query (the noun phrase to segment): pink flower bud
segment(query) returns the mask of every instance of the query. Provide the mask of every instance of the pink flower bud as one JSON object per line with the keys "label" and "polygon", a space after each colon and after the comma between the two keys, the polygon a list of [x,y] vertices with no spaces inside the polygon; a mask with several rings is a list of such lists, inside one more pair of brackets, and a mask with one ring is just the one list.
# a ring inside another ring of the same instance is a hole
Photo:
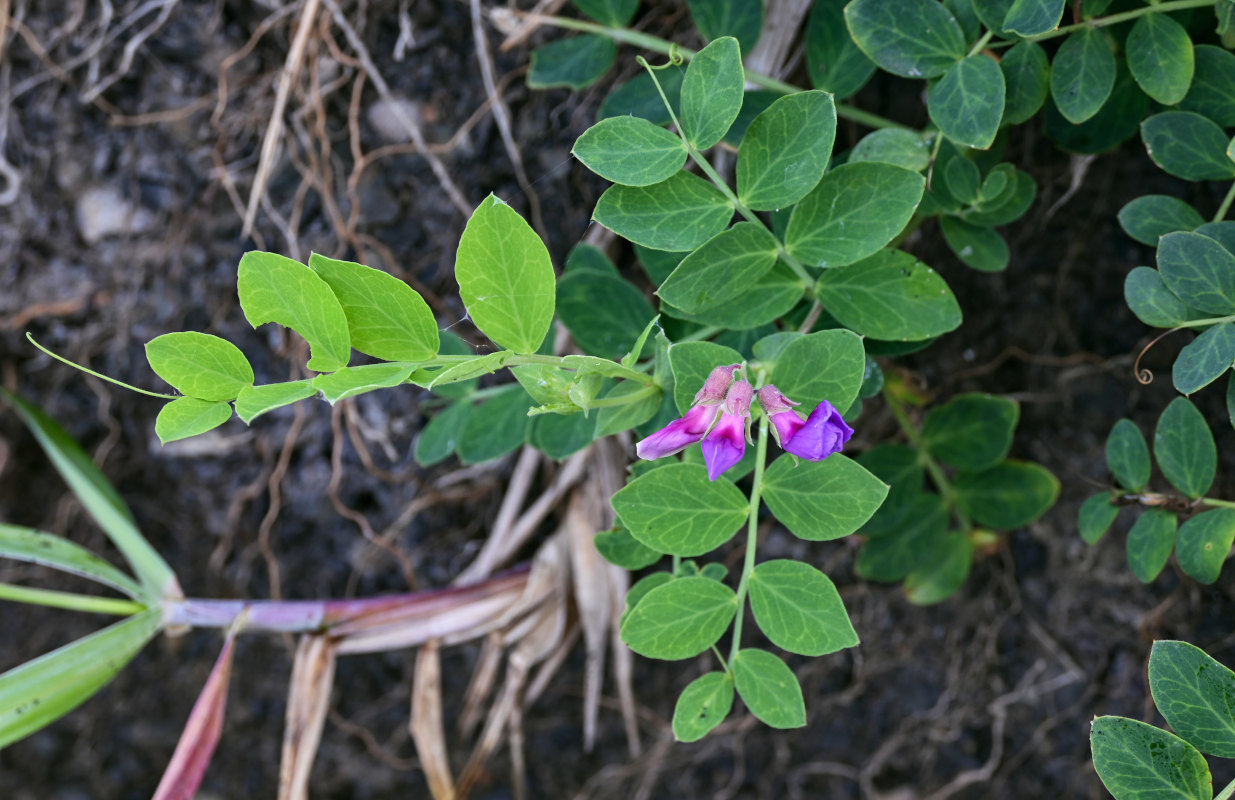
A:
{"label": "pink flower bud", "polygon": [[741,365],[735,364],[720,366],[713,369],[702,388],[697,393],[694,399],[694,405],[718,405],[724,401],[730,386],[733,382],[733,377]]}

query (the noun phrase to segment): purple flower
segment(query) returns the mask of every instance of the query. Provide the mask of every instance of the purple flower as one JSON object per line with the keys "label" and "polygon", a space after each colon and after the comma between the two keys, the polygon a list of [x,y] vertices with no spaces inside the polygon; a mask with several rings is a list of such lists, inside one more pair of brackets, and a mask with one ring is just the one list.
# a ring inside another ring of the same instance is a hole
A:
{"label": "purple flower", "polygon": [[700,442],[709,477],[713,481],[743,458],[749,435],[751,402],[754,388],[746,381],[733,379],[741,365],[734,364],[715,368],[695,398],[695,403],[686,415],[635,444],[639,458],[653,460],[673,454],[696,442]]}
{"label": "purple flower", "polygon": [[769,385],[759,389],[759,403],[773,424],[777,441],[786,452],[807,460],[819,461],[836,452],[840,451],[852,435],[853,430],[843,419],[838,411],[826,400],[821,401],[805,421],[791,407],[799,404],[786,398],[776,387]]}
{"label": "purple flower", "polygon": [[750,416],[749,409],[753,394],[752,386],[743,380],[733,382],[727,391],[718,422],[702,441],[701,448],[710,480],[715,481],[722,474],[742,460],[749,437]]}
{"label": "purple flower", "polygon": [[678,452],[692,444],[701,440],[715,421],[719,410],[716,406],[695,405],[691,408],[683,418],[676,420],[637,443],[636,450],[638,457],[647,460],[655,460]]}

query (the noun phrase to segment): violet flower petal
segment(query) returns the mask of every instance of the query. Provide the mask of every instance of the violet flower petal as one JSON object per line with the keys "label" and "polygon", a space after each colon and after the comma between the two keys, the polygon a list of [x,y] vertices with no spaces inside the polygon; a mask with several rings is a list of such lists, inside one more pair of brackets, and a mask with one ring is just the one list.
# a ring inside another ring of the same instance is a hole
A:
{"label": "violet flower petal", "polygon": [[853,430],[843,419],[840,414],[831,404],[824,400],[814,409],[801,428],[790,438],[782,440],[782,446],[785,451],[806,460],[819,461],[836,452],[840,451],[853,434]]}
{"label": "violet flower petal", "polygon": [[647,460],[655,460],[678,452],[702,439],[717,411],[716,407],[695,406],[691,408],[683,418],[674,421],[635,444],[638,457]]}
{"label": "violet flower petal", "polygon": [[727,412],[722,412],[720,420],[701,442],[701,448],[710,481],[715,481],[726,471],[742,460],[746,448],[744,418]]}

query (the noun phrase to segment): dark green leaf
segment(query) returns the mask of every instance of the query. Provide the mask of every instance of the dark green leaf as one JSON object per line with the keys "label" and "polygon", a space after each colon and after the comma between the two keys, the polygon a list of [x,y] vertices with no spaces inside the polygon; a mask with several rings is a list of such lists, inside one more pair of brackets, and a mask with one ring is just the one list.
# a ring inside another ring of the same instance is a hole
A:
{"label": "dark green leaf", "polygon": [[1177,198],[1165,195],[1144,195],[1129,202],[1118,212],[1118,220],[1124,231],[1136,241],[1155,247],[1162,235],[1178,231],[1191,231],[1204,223],[1204,219],[1191,205]]}
{"label": "dark green leaf", "polygon": [[925,181],[920,174],[888,164],[873,162],[861,162],[841,166],[827,173],[816,188],[799,203],[792,213],[785,239],[790,254],[812,266],[833,267],[851,264],[874,253],[892,241],[905,227],[922,198]]}
{"label": "dark green leaf", "polygon": [[1176,105],[1186,96],[1193,79],[1195,62],[1192,43],[1184,27],[1166,14],[1146,14],[1137,19],[1127,37],[1125,45],[1128,66],[1134,78],[1148,96],[1164,105]]}
{"label": "dark green leaf", "polygon": [[728,481],[709,481],[704,466],[693,464],[672,464],[637,478],[613,496],[612,505],[625,526],[638,541],[659,552],[687,557],[705,554],[729,540],[746,520],[749,503],[741,491]]}
{"label": "dark green leaf", "polygon": [[1105,786],[1117,800],[1147,800],[1161,798],[1175,800],[1209,800],[1212,796],[1212,781],[1206,760],[1194,747],[1172,734],[1136,720],[1111,716],[1102,716],[1094,720],[1091,733],[1091,745],[1095,769]]}
{"label": "dark green leaf", "polygon": [[992,227],[1006,224],[1019,219],[1032,204],[1036,194],[1036,185],[1031,176],[1017,169],[1014,174],[1015,178],[1010,189],[1005,189],[1006,198],[1002,197],[988,207],[984,204],[982,209],[977,208],[963,215],[963,219],[971,225]]}
{"label": "dark green leaf", "polygon": [[959,218],[950,216],[941,216],[940,221],[940,228],[949,247],[963,263],[972,268],[986,272],[995,272],[1005,270],[1010,259],[1009,247],[1001,235],[989,227],[972,225]]}
{"label": "dark green leaf", "polygon": [[682,87],[680,125],[687,140],[697,149],[706,150],[720,141],[737,117],[742,107],[745,78],[738,41],[730,35],[717,38],[695,55],[687,69]]}
{"label": "dark green leaf", "polygon": [[1215,240],[1202,234],[1193,232],[1176,232],[1163,235],[1158,242],[1157,261],[1160,274],[1167,287],[1189,307],[1219,315],[1235,314],[1235,256]]}
{"label": "dark green leaf", "polygon": [[930,148],[927,140],[919,132],[894,128],[886,128],[874,131],[862,138],[849,154],[848,163],[867,162],[882,162],[920,173],[930,165]]}
{"label": "dark green leaf", "polygon": [[1187,398],[1177,397],[1167,407],[1160,416],[1154,437],[1154,455],[1159,467],[1166,478],[1176,489],[1191,498],[1197,498],[1205,494],[1213,483],[1217,459],[1216,446],[1208,425],[1199,410]]}
{"label": "dark green leaf", "polygon": [[685,342],[669,347],[669,361],[674,377],[674,396],[679,413],[685,414],[693,404],[695,396],[715,367],[732,364],[740,364],[742,360],[741,355],[732,349],[710,342]]}
{"label": "dark green leaf", "polygon": [[602,177],[615,183],[632,186],[646,186],[665,180],[681,169],[687,157],[686,146],[676,135],[639,117],[613,117],[602,120],[580,135],[571,152],[591,170]]}
{"label": "dark green leaf", "polygon": [[739,330],[750,329],[773,321],[785,315],[801,300],[805,288],[796,273],[782,261],[778,261],[773,269],[752,285],[747,286],[742,294],[694,314],[688,314],[668,305],[661,306],[664,313],[702,325],[708,325]]}
{"label": "dark green leaf", "polygon": [[184,395],[207,401],[229,401],[236,398],[243,389],[253,384],[254,374],[247,360],[236,346],[218,337],[196,332],[179,332],[160,335],[145,345],[147,359],[155,373]]}
{"label": "dark green leaf", "polygon": [[1108,468],[1121,486],[1132,491],[1141,491],[1149,481],[1151,468],[1148,445],[1141,431],[1130,419],[1120,419],[1112,428],[1105,445],[1105,457]]}
{"label": "dark green leaf", "polygon": [[255,328],[264,323],[274,322],[292,329],[309,342],[311,355],[307,365],[310,370],[329,372],[346,365],[350,356],[350,339],[345,312],[328,284],[308,267],[293,260],[273,253],[253,251],[243,255],[238,269],[237,288],[242,309],[248,322]]}
{"label": "dark green leaf", "polygon": [[726,228],[733,215],[733,209],[726,198],[705,179],[683,171],[659,183],[645,187],[612,186],[600,197],[593,214],[593,219],[626,239],[652,249],[674,251],[693,250]]}
{"label": "dark green leaf", "polygon": [[[1155,641],[1152,649],[1148,669],[1151,690],[1156,706],[1178,736],[1204,753],[1223,758],[1235,758],[1235,711],[1230,702],[1235,695],[1235,673],[1193,645],[1180,641]],[[1229,510],[1202,515],[1235,513]],[[1228,548],[1231,540],[1228,534],[1226,541]]]}
{"label": "dark green leaf", "polygon": [[639,0],[572,0],[575,6],[579,8],[583,13],[600,23],[612,27],[626,27],[634,17],[639,4]]}
{"label": "dark green leaf", "polygon": [[633,571],[645,568],[657,562],[664,555],[638,542],[623,526],[613,530],[597,533],[594,539],[595,546],[601,555],[609,562],[624,569]]}
{"label": "dark green leaf", "polygon": [[566,273],[557,283],[557,314],[562,323],[570,332],[575,342],[585,353],[604,358],[617,358],[629,351],[655,313],[641,291],[628,281],[619,276],[589,270]]}
{"label": "dark green leaf", "polygon": [[1168,111],[1151,116],[1141,124],[1141,133],[1149,156],[1157,165],[1170,174],[1190,181],[1213,180],[1229,180],[1235,176],[1235,163],[1225,154],[1230,139],[1217,124],[1197,113],[1185,111]]}
{"label": "dark green leaf", "polygon": [[561,460],[591,444],[594,440],[597,421],[597,415],[586,416],[580,413],[566,415],[552,414],[538,415],[533,421],[528,441],[533,447],[556,460]]}
{"label": "dark green leaf", "polygon": [[478,463],[502,456],[524,443],[532,420],[526,415],[532,401],[519,384],[510,384],[502,388],[471,409],[460,433],[456,448],[461,461],[465,463]]}
{"label": "dark green leaf", "polygon": [[1131,571],[1142,583],[1150,583],[1156,578],[1165,565],[1175,545],[1177,521],[1173,512],[1160,508],[1151,508],[1144,511],[1129,531],[1127,542],[1127,557]]}
{"label": "dark green leaf", "polygon": [[903,0],[893,3],[882,0],[856,0],[845,7],[845,19],[854,41],[870,59],[885,70],[906,78],[934,78],[940,76],[954,63],[965,57],[966,45],[962,29],[947,8],[934,0]]}
{"label": "dark green leaf", "polygon": [[1209,237],[1220,243],[1227,251],[1235,254],[1235,221],[1220,221],[1205,223],[1197,227],[1193,232]]}
{"label": "dark green leaf", "polygon": [[1202,333],[1182,349],[1173,365],[1172,378],[1175,388],[1183,394],[1191,394],[1207,385],[1223,375],[1235,361],[1235,324],[1222,321]]}
{"label": "dark green leaf", "polygon": [[[1176,543],[1176,556],[1183,571],[1200,583],[1211,584],[1216,581],[1235,540],[1235,509],[1214,509],[1202,513],[1185,521],[1178,531]],[[1235,756],[1235,739],[1228,738],[1228,749],[1231,755],[1221,754],[1225,757]]]}
{"label": "dark green leaf", "polygon": [[1003,30],[1024,37],[1030,37],[1046,33],[1058,27],[1067,0],[1014,0],[1002,22]]}
{"label": "dark green leaf", "polygon": [[424,467],[432,466],[446,459],[455,451],[472,408],[472,403],[465,401],[460,401],[451,404],[434,414],[422,429],[416,441],[413,455],[417,463]]}
{"label": "dark green leaf", "polygon": [[819,402],[826,399],[837,409],[847,409],[853,402],[861,385],[865,370],[865,355],[861,339],[849,330],[828,330],[805,335],[789,343],[780,354],[772,374],[772,382],[787,396],[812,410]]}
{"label": "dark green leaf", "polygon": [[954,296],[944,280],[934,270],[903,251],[884,249],[853,264],[823,271],[816,288],[817,298],[839,322],[858,333],[883,340],[920,340],[953,330],[961,324],[961,312]]}
{"label": "dark green leaf", "polygon": [[944,405],[931,410],[924,420],[921,433],[923,445],[937,458],[959,469],[977,471],[993,466],[1007,456],[1019,415],[1019,408],[1016,402],[1008,398],[982,394],[968,394],[958,396]]}
{"label": "dark green leaf", "polygon": [[1078,517],[1078,529],[1083,540],[1088,544],[1094,544],[1102,538],[1118,514],[1120,508],[1112,503],[1110,492],[1101,492],[1090,497],[1082,504]]}
{"label": "dark green leaf", "polygon": [[966,146],[984,150],[991,147],[1004,113],[1006,87],[1003,73],[994,59],[984,54],[976,54],[953,64],[930,90],[928,108],[929,117],[949,139]]}
{"label": "dark green leaf", "polygon": [[684,259],[664,282],[656,293],[666,302],[689,313],[705,310],[745,293],[751,285],[764,276],[776,263],[778,242],[760,223],[743,221],[718,234]]}
{"label": "dark green leaf", "polygon": [[742,53],[749,53],[755,46],[762,30],[763,22],[763,4],[758,0],[688,0],[688,5],[692,19],[701,34],[709,41],[726,36],[736,37],[740,44]]}
{"label": "dark green leaf", "polygon": [[672,580],[649,591],[628,614],[621,626],[621,638],[632,650],[646,657],[667,660],[680,660],[693,657],[706,650],[715,643],[729,626],[738,608],[735,593],[722,583],[703,577],[686,577]]}
{"label": "dark green leaf", "polygon": [[857,462],[890,487],[887,497],[876,514],[860,531],[865,534],[875,535],[886,531],[905,516],[905,511],[921,492],[924,474],[917,449],[903,445],[879,445],[864,452],[856,458]]}
{"label": "dark green leaf", "polygon": [[854,532],[874,514],[888,493],[888,486],[855,462],[839,454],[834,454],[821,461],[800,461],[785,454],[773,462],[764,475],[763,496],[769,508],[790,531],[800,538],[812,541],[824,541],[844,537]]}
{"label": "dark green leaf", "polygon": [[1179,104],[1179,109],[1200,113],[1224,128],[1235,126],[1235,55],[1219,47],[1208,45],[1197,45],[1194,49],[1195,68],[1192,82],[1185,97]]}
{"label": "dark green leaf", "polygon": [[1109,98],[1094,115],[1079,125],[1074,124],[1064,117],[1054,100],[1044,106],[1044,128],[1049,137],[1065,150],[1080,153],[1100,153],[1111,149],[1137,134],[1141,122],[1150,110],[1151,100],[1141,91],[1122,60],[1116,64],[1116,79]]}
{"label": "dark green leaf", "polygon": [[1094,116],[1110,96],[1116,80],[1116,61],[1105,34],[1097,28],[1085,27],[1069,35],[1056,53],[1052,66],[1050,80],[1052,96],[1059,111],[1070,123],[1079,124]]}
{"label": "dark green leaf", "polygon": [[641,265],[652,282],[657,285],[661,284],[676,267],[684,257],[682,252],[671,252],[656,250],[635,243],[634,249]]}
{"label": "dark green leaf", "polygon": [[830,158],[836,130],[836,114],[832,96],[825,92],[816,90],[800,92],[778,99],[752,121],[740,144],[736,169],[737,196],[749,208],[755,210],[771,210],[790,206],[803,198],[819,183]]}
{"label": "dark green leaf", "polygon": [[1136,267],[1125,279],[1124,292],[1125,300],[1135,315],[1143,322],[1154,327],[1173,328],[1189,318],[1189,310],[1179,298],[1167,287],[1158,271],[1147,267]]}
{"label": "dark green leaf", "polygon": [[650,389],[630,381],[624,381],[619,383],[605,395],[603,399],[614,399],[639,393],[642,398],[624,405],[599,408],[595,434],[596,438],[602,438],[640,425],[653,417],[662,405],[662,394],[659,388],[654,387]]}
{"label": "dark green leaf", "polygon": [[805,707],[800,686],[792,671],[781,659],[766,651],[752,648],[739,650],[732,664],[737,690],[743,701],[754,716],[771,727],[781,729],[797,728],[805,725]]}
{"label": "dark green leaf", "polygon": [[946,539],[950,510],[937,494],[920,492],[906,503],[900,513],[896,515],[897,521],[877,533],[869,533],[870,538],[863,546],[855,567],[857,574],[866,579],[884,582],[894,582],[903,579],[920,566],[928,562]]}
{"label": "dark green leaf", "polygon": [[1027,525],[1045,513],[1054,503],[1060,488],[1059,480],[1043,467],[1033,462],[1008,460],[980,472],[958,472],[954,482],[957,505],[976,522],[1000,530],[1012,530]]}
{"label": "dark green leaf", "polygon": [[980,169],[973,160],[963,157],[954,157],[947,162],[942,171],[945,183],[950,194],[963,204],[971,204],[978,200],[982,179]]}
{"label": "dark green leaf", "polygon": [[672,722],[672,729],[676,740],[680,742],[692,742],[700,739],[722,722],[731,710],[735,691],[732,678],[725,672],[710,672],[692,681],[683,691],[676,704]]}
{"label": "dark green leaf", "polygon": [[811,9],[804,35],[805,54],[811,83],[815,88],[830,92],[839,100],[856,93],[869,79],[877,68],[854,43],[848,34],[843,17],[843,8],[848,0],[816,0]]}
{"label": "dark green leaf", "polygon": [[904,587],[907,599],[917,605],[928,605],[940,602],[955,593],[967,578],[972,565],[973,543],[965,533],[952,530],[936,541],[928,552],[925,561],[906,576]]}
{"label": "dark green leaf", "polygon": [[582,34],[559,39],[532,51],[527,83],[530,88],[539,89],[566,87],[578,90],[586,87],[600,78],[614,62],[616,55],[616,47],[613,41],[607,37],[591,34]]}
{"label": "dark green leaf", "polygon": [[[1006,32],[1003,27],[1003,23],[1015,0],[972,0],[973,10],[984,26],[997,35],[1005,36]],[[1011,38],[1009,35],[1004,38]]]}
{"label": "dark green leaf", "polygon": [[[613,117],[628,116],[641,117],[657,125],[667,125],[671,123],[671,119],[651,74],[645,70],[608,93],[597,112],[597,120]],[[680,103],[680,94],[685,70],[677,67],[670,67],[656,71],[656,78],[673,108],[676,115]]]}
{"label": "dark green leaf", "polygon": [[756,622],[771,642],[784,650],[801,655],[819,656],[857,645],[859,641],[838,592],[830,579],[820,571],[805,563],[786,559],[763,562],[751,573],[749,584],[751,606]]}

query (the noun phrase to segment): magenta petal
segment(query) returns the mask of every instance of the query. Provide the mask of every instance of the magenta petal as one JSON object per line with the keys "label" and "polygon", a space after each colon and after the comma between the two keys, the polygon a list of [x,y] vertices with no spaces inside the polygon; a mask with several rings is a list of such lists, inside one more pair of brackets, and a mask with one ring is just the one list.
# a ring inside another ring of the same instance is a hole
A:
{"label": "magenta petal", "polygon": [[777,441],[783,445],[792,439],[805,424],[804,420],[795,412],[791,410],[770,414],[770,419],[777,434]]}
{"label": "magenta petal", "polygon": [[646,460],[655,460],[678,452],[701,439],[706,432],[709,424],[716,411],[715,407],[694,406],[683,418],[674,421],[640,441],[636,445],[636,452],[639,457]]}
{"label": "magenta petal", "polygon": [[701,443],[701,448],[710,480],[715,481],[726,471],[741,461],[746,450],[744,418],[723,411],[719,422]]}
{"label": "magenta petal", "polygon": [[833,453],[839,452],[852,435],[853,430],[842,418],[839,412],[825,400],[820,402],[800,429],[788,439],[782,438],[782,447],[787,452],[807,460],[820,461]]}

